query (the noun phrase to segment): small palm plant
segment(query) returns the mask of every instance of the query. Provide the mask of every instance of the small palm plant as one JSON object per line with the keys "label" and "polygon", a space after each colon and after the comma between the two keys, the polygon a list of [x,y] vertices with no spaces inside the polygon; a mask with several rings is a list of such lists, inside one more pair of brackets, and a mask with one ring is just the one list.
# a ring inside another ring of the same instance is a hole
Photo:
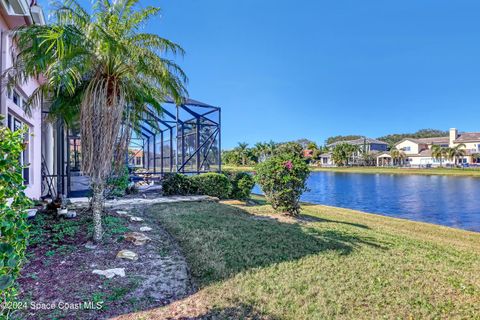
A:
{"label": "small palm plant", "polygon": [[447,149],[446,148],[439,145],[433,145],[432,148],[432,157],[440,162],[440,167],[442,167],[442,162],[445,157],[447,153]]}
{"label": "small palm plant", "polygon": [[463,158],[466,154],[465,147],[467,146],[464,144],[459,144],[459,145],[447,149],[446,153],[449,160],[453,161],[454,165],[457,165],[457,160]]}
{"label": "small palm plant", "polygon": [[33,94],[27,104],[31,106],[39,105],[43,98],[49,99],[52,105],[51,111],[61,117],[76,116],[80,119],[82,154],[82,169],[91,179],[91,185],[93,193],[91,205],[94,219],[94,241],[100,241],[103,233],[101,221],[101,215],[103,210],[105,182],[111,170],[114,153],[123,137],[128,136],[129,128],[135,126],[148,106],[161,115],[161,104],[169,96],[180,102],[182,96],[186,95],[184,84],[187,78],[180,67],[170,60],[162,57],[167,54],[183,54],[182,48],[170,41],[153,34],[138,32],[149,18],[158,14],[160,9],[156,7],[137,8],[138,0],[93,0],[93,14],[89,14],[76,0],[66,0],[62,3],[54,3],[52,14],[54,21],[48,25],[34,25],[20,28],[14,31],[13,35],[19,50],[13,66],[6,74],[11,84],[22,82],[31,77],[44,79],[43,83]]}

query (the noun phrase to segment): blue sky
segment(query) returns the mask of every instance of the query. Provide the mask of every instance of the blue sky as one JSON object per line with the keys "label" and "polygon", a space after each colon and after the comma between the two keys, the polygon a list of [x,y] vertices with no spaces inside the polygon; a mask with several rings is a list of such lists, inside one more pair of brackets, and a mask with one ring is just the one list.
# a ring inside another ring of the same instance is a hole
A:
{"label": "blue sky", "polygon": [[446,129],[456,127],[463,131],[479,131],[480,89],[480,1],[407,0],[403,1],[313,0],[245,0],[237,1],[215,0],[143,0],[142,5],[157,3],[163,10],[162,17],[151,21],[145,30],[157,33],[182,45],[188,54],[179,61],[190,78],[188,86],[191,98],[223,107],[223,147],[228,150],[241,140],[250,143],[269,140],[282,141],[306,138],[322,143],[330,135],[359,134],[375,137],[390,133],[412,132],[422,128]]}

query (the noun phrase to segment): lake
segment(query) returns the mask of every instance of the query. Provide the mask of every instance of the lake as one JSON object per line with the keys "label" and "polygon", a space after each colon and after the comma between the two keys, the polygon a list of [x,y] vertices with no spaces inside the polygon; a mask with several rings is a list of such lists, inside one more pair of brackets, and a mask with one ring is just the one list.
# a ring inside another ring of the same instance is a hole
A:
{"label": "lake", "polygon": [[[352,209],[394,217],[431,223],[480,232],[480,178],[443,176],[409,175],[366,174],[323,172],[312,172],[308,182],[309,191],[302,196],[302,201],[325,205]],[[260,193],[260,189],[256,186],[253,192]]]}

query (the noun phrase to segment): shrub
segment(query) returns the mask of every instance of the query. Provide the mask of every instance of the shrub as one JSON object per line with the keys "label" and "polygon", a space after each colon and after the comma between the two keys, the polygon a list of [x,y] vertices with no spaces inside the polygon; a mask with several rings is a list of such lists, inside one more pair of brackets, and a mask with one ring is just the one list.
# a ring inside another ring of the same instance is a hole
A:
{"label": "shrub", "polygon": [[118,168],[117,172],[108,178],[106,182],[106,193],[107,197],[121,197],[125,195],[130,184],[129,177],[129,172],[127,166],[123,166],[120,168]]}
{"label": "shrub", "polygon": [[206,195],[220,198],[221,199],[225,199],[229,197],[232,189],[232,185],[229,180],[224,174],[214,173],[212,172],[194,176],[190,178],[198,194]]}
{"label": "shrub", "polygon": [[303,192],[307,190],[306,185],[306,181],[309,174],[309,170],[308,166],[303,158],[292,153],[277,154],[264,162],[257,165],[255,178],[264,192],[267,199],[275,210],[283,212],[292,215],[297,215],[300,211],[299,199]]}
{"label": "shrub", "polygon": [[5,308],[6,303],[13,300],[16,294],[16,290],[14,286],[15,281],[19,274],[24,257],[28,238],[28,230],[26,209],[32,204],[23,192],[24,188],[22,174],[22,167],[19,161],[20,156],[24,148],[24,137],[25,131],[21,130],[13,132],[6,128],[0,126],[0,319],[3,314],[6,318],[10,310]]}
{"label": "shrub", "polygon": [[176,173],[169,173],[164,176],[162,180],[162,188],[163,194],[168,196],[175,195],[187,195],[194,194],[196,190],[195,189],[190,178],[184,175]]}
{"label": "shrub", "polygon": [[254,179],[252,175],[246,172],[229,172],[227,171],[223,173],[228,177],[230,182],[232,186],[232,190],[229,196],[229,198],[240,200],[245,200],[249,198],[251,191],[255,184]]}

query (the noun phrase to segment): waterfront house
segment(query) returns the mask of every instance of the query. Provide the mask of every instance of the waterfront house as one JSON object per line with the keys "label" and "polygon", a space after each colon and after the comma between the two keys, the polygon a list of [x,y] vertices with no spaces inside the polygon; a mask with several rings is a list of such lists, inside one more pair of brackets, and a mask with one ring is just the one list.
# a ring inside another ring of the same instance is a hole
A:
{"label": "waterfront house", "polygon": [[331,144],[327,145],[327,147],[330,151],[322,154],[319,156],[320,160],[320,164],[323,166],[334,166],[336,165],[332,159],[332,151],[337,145],[344,144],[348,144],[352,145],[357,146],[359,150],[352,156],[351,163],[354,164],[361,164],[361,155],[367,154],[374,157],[379,153],[386,152],[388,148],[388,143],[380,140],[365,137],[353,140],[338,141]]}
{"label": "waterfront house", "polygon": [[[406,138],[397,143],[394,147],[398,150],[402,151],[405,157],[404,162],[406,165],[415,167],[430,166],[439,166],[440,162],[444,165],[470,165],[480,163],[480,132],[471,132],[459,133],[457,129],[451,128],[448,136],[416,139],[414,138]],[[459,158],[454,160],[446,157],[441,159],[437,159],[432,156],[432,149],[434,145],[446,148],[448,147],[452,148],[458,146],[465,151],[465,156]],[[392,164],[391,154],[386,152],[377,155],[377,165],[383,166]]]}

